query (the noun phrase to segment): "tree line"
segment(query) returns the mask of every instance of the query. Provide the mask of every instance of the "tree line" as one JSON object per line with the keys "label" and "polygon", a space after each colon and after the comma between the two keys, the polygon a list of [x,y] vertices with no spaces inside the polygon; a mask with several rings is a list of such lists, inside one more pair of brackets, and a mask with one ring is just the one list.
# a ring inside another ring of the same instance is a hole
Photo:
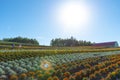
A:
{"label": "tree line", "polygon": [[50,45],[53,46],[63,47],[66,46],[91,46],[93,43],[89,41],[83,40],[78,40],[72,37],[71,38],[63,39],[60,38],[52,39]]}
{"label": "tree line", "polygon": [[35,39],[24,38],[19,36],[20,37],[10,38],[5,38],[1,41],[12,42],[22,43],[29,44],[39,45],[39,42]]}

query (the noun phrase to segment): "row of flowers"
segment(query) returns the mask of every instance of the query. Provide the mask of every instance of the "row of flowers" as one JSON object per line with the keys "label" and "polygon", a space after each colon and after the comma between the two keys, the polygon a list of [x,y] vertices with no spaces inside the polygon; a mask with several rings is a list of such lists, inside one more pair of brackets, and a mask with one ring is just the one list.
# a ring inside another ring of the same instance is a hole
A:
{"label": "row of flowers", "polygon": [[[63,64],[61,68],[59,64],[59,66],[57,66],[55,73],[56,72],[53,76],[57,76],[59,78],[56,80],[104,80],[102,79],[107,80],[117,80],[115,79],[119,78],[120,72],[119,74],[120,70],[120,58],[119,60],[120,55],[110,55],[112,56],[108,56],[93,58],[82,60],[82,63],[81,60],[79,64],[77,61],[75,62],[70,63],[74,65],[72,66],[70,66]],[[81,66],[81,63],[84,64],[84,68],[82,69],[78,68],[77,70],[75,69],[79,66]],[[72,68],[69,68],[73,70],[72,74],[68,68],[69,67],[70,67]],[[47,79],[49,80],[53,80],[51,76],[50,78]],[[112,76],[114,73],[114,77]],[[110,77],[109,78],[109,79],[106,78]],[[93,64],[90,64],[91,63]]]}
{"label": "row of flowers", "polygon": [[[13,61],[0,62],[0,76],[1,74],[0,78],[6,77],[9,80],[29,80],[35,79],[39,80],[50,80],[55,78],[55,80],[61,80],[65,79],[79,80],[87,78],[90,78],[92,80],[90,77],[97,71],[100,73],[108,68],[109,73],[110,72],[114,71],[111,69],[118,69],[113,67],[117,65],[113,63],[117,63],[118,68],[120,64],[119,61],[120,61],[119,57],[120,57],[119,53],[105,52],[103,53],[98,52],[100,53],[84,53],[64,54],[56,54],[54,55],[33,57],[17,60],[16,59]],[[48,67],[44,67],[44,63],[45,65],[47,62]],[[107,75],[105,76],[102,73],[102,76],[104,76],[104,78],[108,76]],[[77,76],[75,76],[79,74],[81,75]],[[24,77],[24,79],[23,78],[21,79],[21,77]],[[98,79],[102,79],[103,78],[98,78]],[[113,68],[109,67],[112,66]],[[42,73],[37,73],[40,72]],[[42,64],[42,68],[41,66]],[[115,55],[112,55],[113,54]]]}
{"label": "row of flowers", "polygon": [[[114,54],[114,52],[115,52],[119,53],[120,51],[117,51],[113,49],[101,49],[103,50],[99,49],[91,49],[93,50],[90,49],[86,50],[88,49],[83,50],[85,49],[79,50],[75,50],[69,49],[71,50],[67,49],[69,50],[64,49],[62,50],[21,50],[7,51],[0,51],[0,62],[5,61],[9,61],[14,60],[12,61],[16,60],[28,58],[32,57],[36,57],[39,56],[40,57],[53,55],[60,54],[67,54],[82,53],[86,53],[84,54],[89,53],[93,53],[94,52],[95,53],[97,52],[100,53],[98,52],[103,53],[107,53]],[[110,52],[107,52],[108,51]]]}
{"label": "row of flowers", "polygon": [[[90,67],[91,68],[86,68],[77,72],[71,76],[67,76],[62,80],[116,80],[120,78],[120,58],[119,60],[120,55],[114,55],[116,56],[111,55],[113,56],[109,56],[109,60],[107,60],[101,63]],[[69,72],[65,73],[68,74],[68,73]]]}

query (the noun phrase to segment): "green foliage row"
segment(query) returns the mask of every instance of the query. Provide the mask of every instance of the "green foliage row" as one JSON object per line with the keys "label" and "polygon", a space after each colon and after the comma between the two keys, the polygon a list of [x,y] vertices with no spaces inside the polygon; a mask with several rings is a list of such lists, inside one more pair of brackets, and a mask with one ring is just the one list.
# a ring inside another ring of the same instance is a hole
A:
{"label": "green foliage row", "polygon": [[74,53],[72,54],[76,53],[80,53],[93,52],[100,52],[113,51],[120,50],[120,49],[96,49],[92,50],[27,50],[19,51],[21,50],[17,51],[18,50],[12,51],[4,51],[2,52],[1,50],[0,55],[0,61],[17,60],[15,59],[28,58],[30,57],[41,56],[39,57],[44,56],[49,55],[47,56],[52,55],[59,54],[63,54]]}

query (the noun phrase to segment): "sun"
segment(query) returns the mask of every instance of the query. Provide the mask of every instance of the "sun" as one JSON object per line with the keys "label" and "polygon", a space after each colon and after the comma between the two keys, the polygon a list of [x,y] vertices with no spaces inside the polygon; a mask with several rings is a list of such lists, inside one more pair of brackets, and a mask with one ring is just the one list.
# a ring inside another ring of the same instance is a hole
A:
{"label": "sun", "polygon": [[60,5],[59,9],[58,7],[57,20],[58,22],[62,27],[64,29],[70,30],[69,31],[74,30],[77,29],[75,30],[81,29],[81,31],[84,27],[82,26],[85,26],[89,21],[90,15],[90,11],[89,7],[85,4],[81,2],[82,3],[74,1],[69,1],[71,2],[67,2],[65,3]]}

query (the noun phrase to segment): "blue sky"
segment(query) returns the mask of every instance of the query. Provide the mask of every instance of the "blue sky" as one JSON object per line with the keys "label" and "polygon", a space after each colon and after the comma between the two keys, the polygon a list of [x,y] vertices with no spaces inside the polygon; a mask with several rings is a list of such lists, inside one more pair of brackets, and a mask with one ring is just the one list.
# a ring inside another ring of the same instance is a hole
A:
{"label": "blue sky", "polygon": [[[72,31],[65,30],[65,31],[62,30],[60,25],[56,23],[56,20],[54,19],[56,16],[56,10],[59,10],[59,5],[60,5],[68,2],[72,0],[0,0],[0,39],[1,39],[9,37],[15,37],[19,36],[31,38],[35,38],[38,40],[41,45],[49,45],[52,38],[60,38],[58,37],[64,38],[68,38],[71,36],[72,36],[79,40],[85,40],[95,42],[115,41],[116,41],[120,42],[120,35],[119,37],[120,31],[120,0],[85,0],[84,4],[91,6],[91,13],[90,24],[85,28],[89,27],[88,29],[84,30],[77,30],[76,33],[71,33]],[[72,1],[76,1],[78,0],[74,0]],[[82,29],[82,27],[78,29]]]}

